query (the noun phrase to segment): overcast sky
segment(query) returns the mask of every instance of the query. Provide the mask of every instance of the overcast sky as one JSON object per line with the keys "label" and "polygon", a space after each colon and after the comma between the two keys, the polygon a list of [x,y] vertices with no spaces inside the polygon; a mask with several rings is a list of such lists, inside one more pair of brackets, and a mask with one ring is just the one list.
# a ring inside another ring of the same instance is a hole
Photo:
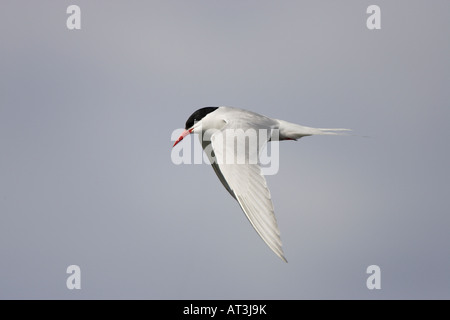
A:
{"label": "overcast sky", "polygon": [[[0,15],[0,299],[20,298],[60,299],[125,298],[154,299],[381,299],[450,298],[449,124],[450,120],[450,4],[449,0],[417,1],[94,1],[1,1]],[[191,113],[202,106],[235,106],[307,126],[353,128],[354,137],[315,136],[281,143],[279,174],[267,177],[288,265],[280,260],[257,235],[236,202],[223,187],[209,165],[174,165],[171,160],[171,131],[182,127]],[[72,3],[81,7],[81,30],[66,29],[67,8]],[[381,7],[381,30],[368,30],[366,8],[373,3]],[[368,290],[366,267],[375,264],[381,268],[381,290]],[[67,266],[78,265],[81,269],[81,290],[67,290]]]}

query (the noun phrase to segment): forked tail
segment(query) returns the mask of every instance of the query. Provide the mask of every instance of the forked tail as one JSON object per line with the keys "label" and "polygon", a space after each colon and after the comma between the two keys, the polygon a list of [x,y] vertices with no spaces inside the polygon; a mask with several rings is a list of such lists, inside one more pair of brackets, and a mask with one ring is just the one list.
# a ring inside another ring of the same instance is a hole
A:
{"label": "forked tail", "polygon": [[352,129],[336,128],[315,128],[303,126],[282,120],[276,120],[279,121],[279,140],[296,140],[300,138],[305,136],[318,135],[346,135]]}

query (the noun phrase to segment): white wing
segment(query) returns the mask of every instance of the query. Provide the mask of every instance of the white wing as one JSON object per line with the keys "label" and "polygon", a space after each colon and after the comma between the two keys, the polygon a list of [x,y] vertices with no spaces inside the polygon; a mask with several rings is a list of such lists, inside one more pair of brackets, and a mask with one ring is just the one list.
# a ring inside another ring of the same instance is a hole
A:
{"label": "white wing", "polygon": [[[211,136],[212,156],[220,160],[215,162],[210,156],[213,168],[223,185],[238,202],[252,225],[257,232],[265,242],[280,258],[286,262],[283,251],[278,227],[274,212],[271,196],[264,177],[261,173],[261,169],[258,163],[253,163],[249,161],[254,157],[258,157],[260,149],[267,141],[262,141],[258,139],[257,148],[246,148],[244,155],[238,152],[235,145],[239,135],[243,134],[248,129],[265,129],[269,131],[273,128],[275,124],[272,119],[265,118],[264,121],[251,122],[241,117],[239,120],[227,121],[227,125],[220,131]],[[224,133],[228,129],[237,129],[235,128],[244,129],[236,134],[236,139],[223,139]],[[226,161],[227,154],[233,153],[233,161]],[[202,142],[205,152],[209,143]],[[252,117],[252,121],[256,120]]]}

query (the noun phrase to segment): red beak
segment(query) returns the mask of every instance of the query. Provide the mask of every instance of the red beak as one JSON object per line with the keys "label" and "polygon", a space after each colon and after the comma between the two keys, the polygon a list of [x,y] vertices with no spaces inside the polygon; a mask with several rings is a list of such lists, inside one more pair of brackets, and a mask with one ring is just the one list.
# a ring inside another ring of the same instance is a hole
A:
{"label": "red beak", "polygon": [[185,138],[183,137],[185,137],[191,133],[192,133],[193,129],[194,128],[187,130],[185,130],[175,142],[173,146],[173,147],[177,144],[182,140]]}

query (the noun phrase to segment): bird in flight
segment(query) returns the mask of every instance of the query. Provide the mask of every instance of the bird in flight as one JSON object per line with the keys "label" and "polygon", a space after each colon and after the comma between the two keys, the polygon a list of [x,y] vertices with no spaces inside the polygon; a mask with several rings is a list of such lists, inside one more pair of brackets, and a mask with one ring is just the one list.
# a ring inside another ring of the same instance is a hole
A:
{"label": "bird in flight", "polygon": [[[328,129],[307,127],[281,120],[271,118],[247,110],[223,106],[218,107],[206,107],[196,110],[186,121],[185,130],[175,142],[173,148],[185,137],[193,132],[199,134],[201,144],[209,159],[214,171],[225,188],[238,203],[255,230],[273,252],[284,261],[287,262],[282,249],[282,244],[269,189],[260,168],[259,159],[261,149],[270,141],[296,140],[305,136],[318,135],[339,135],[350,129]],[[246,137],[250,136],[248,132],[256,132],[256,139],[248,139],[250,145],[239,146],[239,142],[245,144]]]}

